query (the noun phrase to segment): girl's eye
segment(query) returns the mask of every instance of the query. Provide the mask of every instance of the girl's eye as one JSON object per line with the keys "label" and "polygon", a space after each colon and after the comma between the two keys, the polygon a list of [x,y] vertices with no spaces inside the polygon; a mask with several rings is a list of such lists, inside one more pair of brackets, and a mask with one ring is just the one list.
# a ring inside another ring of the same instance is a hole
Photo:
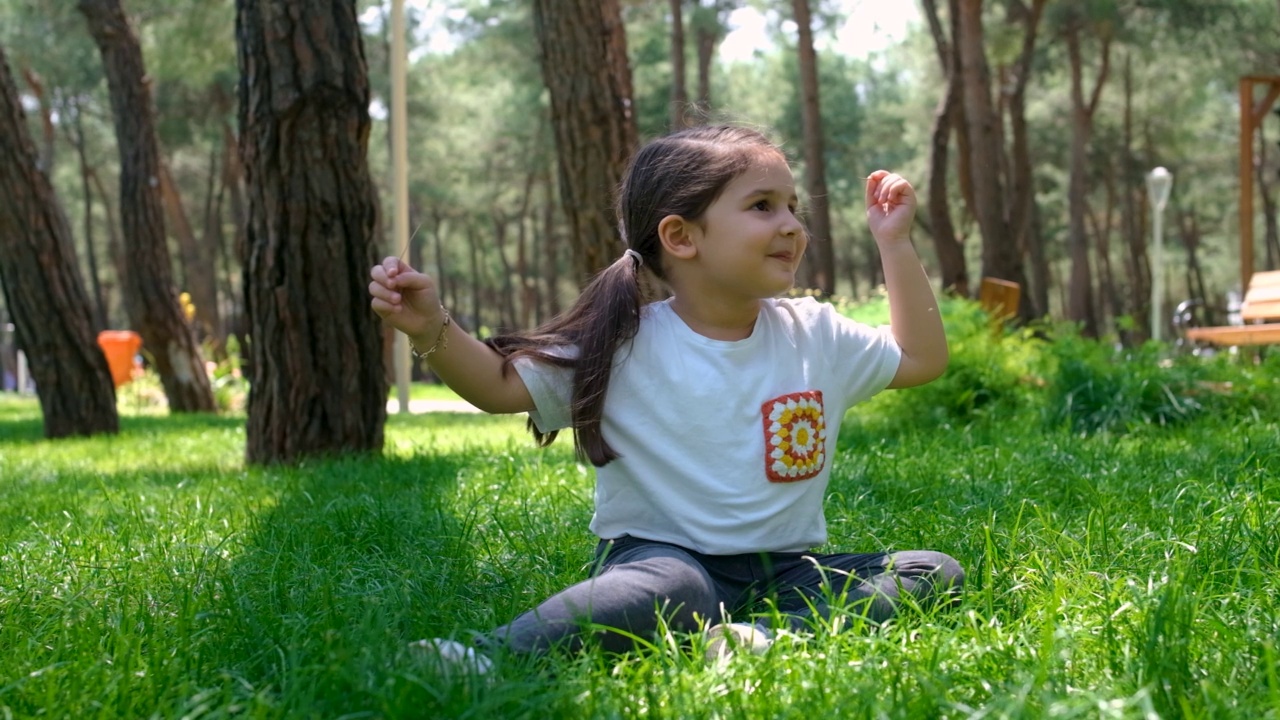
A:
{"label": "girl's eye", "polygon": [[758,201],[753,205],[753,209],[768,212],[770,209],[769,201],[763,199]]}

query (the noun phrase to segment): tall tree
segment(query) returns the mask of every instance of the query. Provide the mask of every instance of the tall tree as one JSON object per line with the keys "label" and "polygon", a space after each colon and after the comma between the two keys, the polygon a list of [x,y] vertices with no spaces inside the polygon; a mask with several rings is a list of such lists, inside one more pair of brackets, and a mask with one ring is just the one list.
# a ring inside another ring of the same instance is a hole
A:
{"label": "tall tree", "polygon": [[[934,43],[946,87],[937,107],[930,132],[930,142],[927,211],[932,231],[931,235],[939,263],[943,290],[962,296],[969,295],[969,278],[963,249],[952,218],[948,194],[949,144],[953,129],[962,132],[963,114],[961,75],[954,59],[954,47],[942,25],[935,0],[923,0],[925,15]],[[949,16],[954,20],[956,16],[953,11]],[[950,6],[955,7],[955,0],[951,0]]]}
{"label": "tall tree", "polygon": [[177,412],[206,412],[215,410],[214,398],[199,347],[179,305],[174,286],[164,228],[160,189],[160,166],[153,105],[141,48],[119,0],[79,0],[78,6],[99,49],[108,83],[120,158],[120,200],[125,250],[129,265],[124,288],[125,305],[131,321],[152,357],[171,409]]}
{"label": "tall tree", "polygon": [[965,120],[970,149],[969,178],[973,192],[972,209],[982,234],[982,275],[1024,284],[1021,252],[1011,231],[1004,201],[1007,183],[1002,176],[1003,147],[1000,116],[996,111],[991,94],[991,71],[985,54],[982,0],[960,0],[958,7],[958,31],[955,40],[959,53]]}
{"label": "tall tree", "polygon": [[[1033,264],[1033,275],[1039,280],[1030,292],[1022,292],[1020,313],[1024,317],[1047,314],[1047,260],[1042,239],[1032,232],[1035,209],[1035,186],[1026,105],[1026,91],[1030,81],[1040,25],[1048,0],[1032,0],[1029,5],[1021,0],[1010,0],[1007,4],[1007,20],[1010,25],[1021,25],[1022,43],[1016,61],[1002,73],[1004,80],[999,84],[1007,99],[1006,106],[1011,134],[1007,175],[1009,179],[1007,216],[1015,247],[1019,249],[1019,255],[1029,254]],[[1014,271],[1020,276],[1016,281],[1024,284],[1022,260]]]}
{"label": "tall tree", "polygon": [[29,132],[5,51],[0,46],[0,278],[7,306],[13,318],[19,347],[28,355],[42,410],[46,438],[118,432],[119,425],[113,384],[104,355],[98,347],[88,297],[71,261],[75,254],[69,225],[58,207],[49,179],[39,168],[39,155]]}
{"label": "tall tree", "polygon": [[[1095,336],[1099,330],[1093,290],[1093,279],[1085,221],[1087,213],[1086,197],[1089,183],[1088,152],[1094,116],[1109,74],[1112,31],[1116,19],[1110,12],[1099,18],[1092,18],[1086,8],[1073,5],[1063,7],[1060,22],[1070,64],[1071,86],[1071,110],[1070,170],[1068,193],[1069,217],[1069,246],[1071,261],[1069,288],[1068,319],[1081,324],[1085,336]],[[1095,34],[1098,42],[1098,64],[1092,88],[1085,91],[1083,44],[1085,37]]]}
{"label": "tall tree", "polygon": [[812,21],[808,0],[792,0],[793,17],[798,29],[798,50],[805,163],[804,177],[807,197],[807,224],[810,237],[810,247],[806,255],[808,270],[808,285],[827,296],[835,293],[835,255],[832,237],[824,153],[823,125],[820,110],[820,95],[817,60],[813,42]]}
{"label": "tall tree", "polygon": [[613,261],[621,251],[612,203],[612,193],[621,180],[625,165],[637,142],[636,122],[632,110],[632,85],[626,47],[626,39],[618,0],[534,0],[534,25],[539,44],[543,76],[550,95],[551,117],[559,160],[559,180],[561,201],[575,248],[575,265],[580,283]]}
{"label": "tall tree", "polygon": [[685,58],[685,37],[682,5],[685,0],[669,0],[671,19],[671,54],[672,76],[671,111],[671,126],[674,131],[690,125]]}
{"label": "tall tree", "polygon": [[248,404],[247,459],[253,463],[295,462],[307,456],[382,449],[388,385],[383,368],[381,333],[367,302],[367,271],[380,257],[375,231],[376,201],[366,158],[371,124],[368,109],[370,98],[363,44],[354,0],[237,0],[236,31],[240,71],[240,146],[248,190],[247,262],[244,288],[250,332],[250,395]]}

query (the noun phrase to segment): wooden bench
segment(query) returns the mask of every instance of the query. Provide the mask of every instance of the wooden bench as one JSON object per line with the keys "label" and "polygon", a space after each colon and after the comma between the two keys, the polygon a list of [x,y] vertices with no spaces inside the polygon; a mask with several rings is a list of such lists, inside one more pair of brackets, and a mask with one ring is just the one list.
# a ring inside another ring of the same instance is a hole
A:
{"label": "wooden bench", "polygon": [[1226,326],[1191,328],[1185,332],[1188,340],[1226,346],[1263,345],[1280,343],[1280,322],[1261,322],[1271,320],[1280,320],[1280,271],[1265,272],[1255,272],[1252,276],[1240,310],[1241,319],[1246,323],[1256,323],[1236,326]]}

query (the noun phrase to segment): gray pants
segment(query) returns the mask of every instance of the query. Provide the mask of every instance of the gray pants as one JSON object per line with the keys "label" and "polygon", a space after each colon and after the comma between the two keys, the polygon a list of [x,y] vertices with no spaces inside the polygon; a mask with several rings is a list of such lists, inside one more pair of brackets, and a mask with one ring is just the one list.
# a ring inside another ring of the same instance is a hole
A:
{"label": "gray pants", "polygon": [[491,633],[487,639],[517,652],[540,652],[556,647],[578,648],[588,635],[594,636],[606,650],[622,652],[634,648],[633,636],[649,640],[664,620],[671,630],[688,632],[726,619],[726,615],[752,612],[768,599],[794,624],[802,625],[811,612],[827,613],[827,598],[836,598],[878,623],[892,616],[903,593],[923,605],[954,601],[963,586],[964,572],[955,560],[941,552],[925,551],[850,554],[760,553],[736,555],[706,555],[671,544],[626,536],[598,543],[592,577],[561,592]]}

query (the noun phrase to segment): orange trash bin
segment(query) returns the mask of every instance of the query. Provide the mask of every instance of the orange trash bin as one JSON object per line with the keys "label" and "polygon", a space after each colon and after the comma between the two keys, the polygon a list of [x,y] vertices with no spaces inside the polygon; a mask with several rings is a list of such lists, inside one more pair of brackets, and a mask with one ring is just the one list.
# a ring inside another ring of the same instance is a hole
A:
{"label": "orange trash bin", "polygon": [[106,358],[115,387],[119,387],[131,381],[134,364],[134,359],[142,344],[142,340],[139,334],[133,331],[101,331],[98,336],[97,340]]}

